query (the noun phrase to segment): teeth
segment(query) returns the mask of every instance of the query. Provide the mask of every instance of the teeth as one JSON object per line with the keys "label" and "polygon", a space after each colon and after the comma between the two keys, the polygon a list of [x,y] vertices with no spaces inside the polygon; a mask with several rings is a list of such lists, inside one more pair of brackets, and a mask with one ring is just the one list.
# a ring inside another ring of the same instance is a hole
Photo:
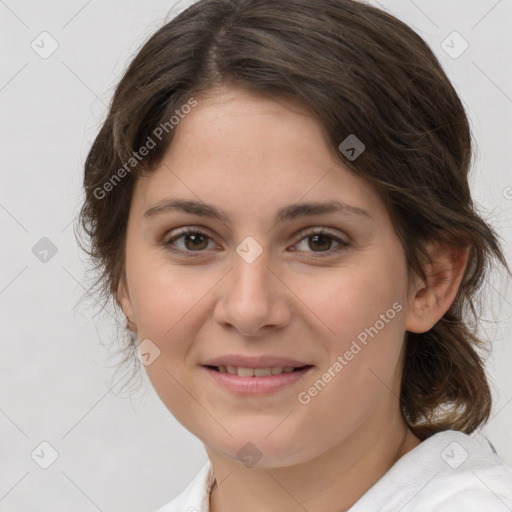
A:
{"label": "teeth", "polygon": [[264,377],[273,375],[277,375],[283,373],[290,373],[294,371],[295,367],[278,367],[260,368],[256,369],[243,367],[225,366],[223,365],[218,367],[219,372],[224,373],[235,375],[242,377]]}
{"label": "teeth", "polygon": [[259,369],[254,369],[254,376],[257,377],[261,377],[268,376],[272,375],[271,368],[263,368]]}
{"label": "teeth", "polygon": [[254,376],[254,370],[250,368],[238,367],[237,370],[238,376],[243,377],[250,377]]}

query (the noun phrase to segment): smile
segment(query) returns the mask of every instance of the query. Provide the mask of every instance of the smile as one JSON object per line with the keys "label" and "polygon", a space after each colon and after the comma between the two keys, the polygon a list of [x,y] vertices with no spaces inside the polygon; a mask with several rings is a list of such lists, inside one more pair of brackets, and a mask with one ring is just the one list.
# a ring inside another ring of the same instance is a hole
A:
{"label": "smile", "polygon": [[212,367],[221,373],[226,373],[243,377],[264,377],[272,375],[278,375],[284,373],[291,373],[295,371],[300,370],[302,368],[290,367],[279,367],[257,368],[240,367],[230,366],[220,365],[222,366]]}
{"label": "smile", "polygon": [[277,367],[255,368],[228,366],[202,366],[206,371],[215,384],[232,393],[243,395],[261,395],[273,393],[286,387],[291,385],[299,380],[311,370],[315,366],[309,365],[301,367]]}

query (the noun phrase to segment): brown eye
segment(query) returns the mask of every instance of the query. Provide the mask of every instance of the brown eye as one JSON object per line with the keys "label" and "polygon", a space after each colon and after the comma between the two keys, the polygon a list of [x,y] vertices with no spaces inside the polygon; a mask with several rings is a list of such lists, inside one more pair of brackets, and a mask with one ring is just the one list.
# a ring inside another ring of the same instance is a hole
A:
{"label": "brown eye", "polygon": [[[192,250],[198,250],[203,249],[207,247],[207,237],[199,233],[195,233],[193,234],[188,234],[184,235],[185,245],[186,248]],[[206,245],[205,243],[206,240]]]}
{"label": "brown eye", "polygon": [[322,234],[318,234],[308,237],[310,243],[308,244],[309,248],[313,249],[316,247],[320,249],[321,251],[325,250],[329,250],[333,240],[331,237]]}
{"label": "brown eye", "polygon": [[[314,230],[302,234],[307,236],[302,238],[296,246],[298,251],[318,253],[327,253],[324,255],[328,256],[338,252],[348,246],[349,243],[334,235],[324,230]],[[333,248],[332,249],[333,243],[338,245]],[[319,256],[323,256],[324,254],[319,254]]]}
{"label": "brown eye", "polygon": [[[203,250],[208,248],[208,242],[211,241],[208,235],[198,230],[186,230],[171,238],[164,243],[166,247],[173,251],[180,252],[203,252]],[[181,244],[177,244],[176,242],[182,240]]]}

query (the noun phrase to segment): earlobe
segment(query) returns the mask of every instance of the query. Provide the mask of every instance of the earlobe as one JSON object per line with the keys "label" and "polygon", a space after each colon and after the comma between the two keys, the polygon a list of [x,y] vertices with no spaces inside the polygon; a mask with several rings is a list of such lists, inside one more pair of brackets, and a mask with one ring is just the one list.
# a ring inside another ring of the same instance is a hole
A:
{"label": "earlobe", "polygon": [[127,321],[127,329],[136,332],[137,328],[136,324],[133,319],[134,317],[133,310],[126,283],[124,276],[120,280],[116,296],[116,300],[119,305],[122,309],[126,317]]}
{"label": "earlobe", "polygon": [[426,266],[425,271],[427,278],[426,283],[417,275],[417,284],[410,298],[406,321],[406,330],[410,332],[421,333],[428,331],[437,323],[448,310],[455,299],[467,265],[469,254],[469,247],[458,246],[454,245],[444,246],[436,243],[427,245],[427,250],[431,257],[432,263]]}

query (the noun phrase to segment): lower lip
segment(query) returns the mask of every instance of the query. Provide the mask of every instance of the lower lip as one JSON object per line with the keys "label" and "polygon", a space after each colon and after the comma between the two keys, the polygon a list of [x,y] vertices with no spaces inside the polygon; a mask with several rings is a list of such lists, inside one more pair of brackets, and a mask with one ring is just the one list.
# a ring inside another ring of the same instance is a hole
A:
{"label": "lower lip", "polygon": [[314,367],[309,366],[302,369],[289,373],[283,373],[276,375],[261,377],[241,377],[233,374],[223,373],[208,367],[203,367],[214,380],[216,382],[231,392],[241,395],[263,395],[272,393],[277,391],[298,381]]}

